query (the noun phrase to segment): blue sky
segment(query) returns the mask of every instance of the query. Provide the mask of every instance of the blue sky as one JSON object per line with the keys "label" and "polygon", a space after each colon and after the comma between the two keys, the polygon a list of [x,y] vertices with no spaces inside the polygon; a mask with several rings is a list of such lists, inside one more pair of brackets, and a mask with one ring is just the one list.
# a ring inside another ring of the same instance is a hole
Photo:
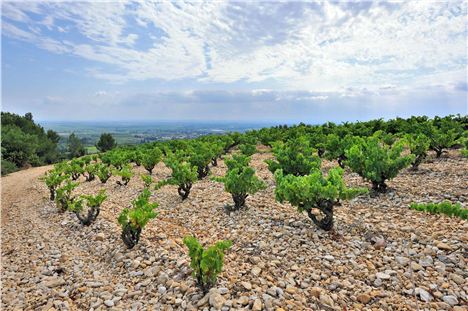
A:
{"label": "blue sky", "polygon": [[223,120],[311,122],[364,120],[373,118],[418,115],[467,114],[467,104],[467,2],[413,1],[395,3],[379,2],[158,2],[14,2],[2,1],[2,110],[20,113],[31,112],[38,120]]}

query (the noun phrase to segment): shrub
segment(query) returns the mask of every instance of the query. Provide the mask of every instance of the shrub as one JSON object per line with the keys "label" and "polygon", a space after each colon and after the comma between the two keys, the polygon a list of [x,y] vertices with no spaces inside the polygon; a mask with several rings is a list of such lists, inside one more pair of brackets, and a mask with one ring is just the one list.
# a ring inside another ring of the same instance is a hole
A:
{"label": "shrub", "polygon": [[428,212],[433,214],[442,213],[447,215],[451,217],[455,216],[467,220],[468,218],[468,209],[462,207],[460,203],[453,204],[448,201],[444,201],[440,203],[429,203],[425,204],[411,203],[410,208],[415,210],[420,211]]}
{"label": "shrub", "polygon": [[62,183],[64,181],[70,177],[69,175],[63,175],[60,170],[54,169],[49,171],[42,177],[41,178],[45,183],[49,190],[50,194],[50,200],[53,201],[55,200],[56,190]]}
{"label": "shrub", "polygon": [[[292,205],[297,207],[300,212],[306,211],[310,219],[320,228],[327,231],[332,229],[333,225],[333,207],[338,203],[340,199],[350,199],[360,194],[366,193],[368,189],[362,188],[347,188],[343,180],[343,170],[339,167],[330,169],[327,177],[324,177],[320,169],[315,169],[308,175],[304,176],[284,175],[282,170],[275,171],[275,178],[277,185],[275,191],[276,200],[280,202],[288,201]],[[318,209],[323,215],[322,219],[318,219],[312,209]]]}
{"label": "shrub", "polygon": [[451,147],[456,144],[456,142],[460,135],[460,131],[457,126],[454,122],[446,121],[442,121],[439,128],[432,123],[425,127],[425,134],[429,137],[430,141],[430,149],[436,152],[436,157],[439,158],[446,149]]}
{"label": "shrub", "polygon": [[78,183],[73,182],[69,180],[67,180],[67,181],[62,187],[58,188],[57,187],[55,198],[56,206],[63,212],[67,210],[72,202],[74,201],[74,197],[72,197],[72,192],[78,185]]}
{"label": "shrub", "polygon": [[117,169],[113,171],[113,175],[122,177],[121,178],[121,180],[117,180],[117,182],[116,183],[121,186],[126,186],[129,182],[131,178],[132,178],[134,174],[133,174],[131,166],[128,164],[127,164],[118,169]]}
{"label": "shrub", "polygon": [[73,133],[69,135],[68,142],[68,151],[70,155],[70,158],[75,158],[83,156],[87,153],[80,139]]}
{"label": "shrub", "polygon": [[305,136],[300,137],[289,141],[285,144],[280,142],[273,144],[273,153],[276,159],[277,160],[267,160],[265,161],[268,165],[269,170],[273,173],[278,169],[282,169],[285,175],[290,174],[297,176],[301,176],[309,174],[312,169],[320,167],[321,162],[319,157],[313,154],[314,150]]}
{"label": "shrub", "polygon": [[132,209],[125,208],[120,214],[118,218],[118,222],[122,227],[122,232],[121,237],[127,248],[131,249],[139,242],[141,231],[145,227],[149,220],[155,218],[158,214],[153,210],[158,207],[158,203],[150,203],[149,200],[151,194],[148,189],[144,189],[140,194],[136,200],[132,201]]}
{"label": "shrub", "polygon": [[100,207],[102,203],[107,197],[104,190],[100,190],[98,194],[94,196],[90,195],[83,195],[76,199],[71,202],[69,209],[76,214],[77,217],[82,224],[88,226],[97,218],[100,212]]}
{"label": "shrub", "polygon": [[159,183],[156,187],[157,189],[164,185],[169,184],[178,186],[178,193],[180,197],[184,200],[189,196],[193,183],[197,180],[198,176],[197,171],[197,167],[191,165],[187,162],[182,159],[175,157],[171,155],[166,158],[165,163],[172,171],[170,178]]}
{"label": "shrub", "polygon": [[403,137],[408,145],[411,152],[414,156],[414,159],[411,164],[413,170],[418,170],[419,166],[426,157],[427,156],[427,152],[429,148],[430,142],[429,138],[423,134],[414,135],[416,134],[407,134]]}
{"label": "shrub", "polygon": [[158,148],[154,148],[152,149],[147,151],[143,153],[142,152],[141,161],[141,166],[142,164],[151,176],[153,170],[156,165],[156,164],[160,162],[162,157],[162,153],[160,149]]}
{"label": "shrub", "polygon": [[335,134],[329,134],[323,144],[323,155],[326,159],[330,160],[336,160],[341,168],[345,168],[345,160],[347,159],[346,155],[346,151],[356,143],[357,138],[351,135],[347,135],[343,138],[341,138]]}
{"label": "shrub", "polygon": [[213,179],[216,181],[223,182],[225,187],[225,191],[231,193],[234,203],[234,209],[237,210],[245,206],[245,201],[249,194],[251,195],[265,188],[265,184],[255,175],[255,170],[249,166],[250,158],[244,155],[233,155],[233,157],[225,161],[228,168],[226,175],[223,177],[217,177]]}
{"label": "shrub", "polygon": [[72,159],[65,167],[64,171],[65,173],[70,175],[73,181],[76,181],[80,176],[80,175],[84,174],[84,162],[79,160],[80,159]]}
{"label": "shrub", "polygon": [[209,143],[205,142],[197,142],[193,144],[188,160],[192,166],[197,166],[198,179],[201,179],[208,175],[209,171],[209,166],[208,166],[212,159],[214,155],[213,151],[211,148]]}
{"label": "shrub", "polygon": [[370,137],[361,140],[349,149],[346,153],[347,160],[346,163],[351,169],[365,179],[372,183],[372,189],[378,192],[386,192],[387,186],[385,182],[397,176],[398,172],[409,165],[414,161],[415,155],[402,156],[401,154],[404,148],[404,141],[399,141],[391,146],[385,144],[375,137]]}
{"label": "shrub", "polygon": [[103,163],[97,163],[96,166],[96,174],[101,182],[102,183],[106,183],[108,180],[112,175],[111,168],[110,170],[109,166]]}
{"label": "shrub", "polygon": [[211,164],[214,166],[217,166],[217,159],[221,157],[221,156],[224,151],[224,147],[222,142],[214,142],[211,144],[212,148],[212,152],[213,156],[211,160]]}
{"label": "shrub", "polygon": [[256,145],[252,144],[240,144],[239,147],[239,149],[243,155],[250,156],[256,153],[257,152]]}
{"label": "shrub", "polygon": [[217,276],[222,270],[224,262],[224,253],[232,246],[232,242],[228,240],[224,241],[219,241],[215,244],[205,249],[203,247],[195,237],[191,236],[186,236],[183,241],[188,248],[191,261],[190,265],[193,270],[193,276],[196,278],[198,286],[206,293],[209,289],[216,284]]}
{"label": "shrub", "polygon": [[98,168],[96,164],[90,164],[92,163],[88,164],[84,167],[84,172],[87,174],[85,175],[86,181],[93,181],[95,178],[96,173],[97,175],[97,170]]}

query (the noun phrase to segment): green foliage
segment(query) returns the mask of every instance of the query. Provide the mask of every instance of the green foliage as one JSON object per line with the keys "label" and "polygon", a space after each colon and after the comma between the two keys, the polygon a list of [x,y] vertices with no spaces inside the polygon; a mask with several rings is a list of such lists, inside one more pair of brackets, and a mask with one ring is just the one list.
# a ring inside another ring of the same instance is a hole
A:
{"label": "green foliage", "polygon": [[431,122],[426,123],[426,126],[423,127],[424,134],[428,136],[430,140],[430,149],[436,152],[436,157],[439,158],[446,149],[451,147],[456,144],[458,138],[460,138],[462,130],[460,125],[454,121],[450,119],[442,119],[438,118],[440,119],[435,119]]}
{"label": "green foliage", "polygon": [[257,152],[256,145],[252,144],[240,144],[239,147],[239,149],[243,155],[250,156],[256,153]]}
{"label": "green foliage", "polygon": [[156,165],[156,164],[160,162],[162,157],[162,153],[160,149],[158,148],[154,148],[150,150],[148,150],[141,155],[141,166],[142,164],[151,176],[152,172],[152,171]]}
{"label": "green foliage", "polygon": [[66,211],[74,200],[74,197],[72,197],[72,193],[74,189],[78,186],[78,183],[73,182],[69,180],[66,180],[66,183],[62,186],[61,187],[56,189],[55,201],[56,203],[57,208],[62,211]]}
{"label": "green foliage", "polygon": [[103,133],[103,135],[102,133],[98,142],[97,141],[96,148],[101,152],[105,152],[110,150],[116,147],[117,144],[116,144],[115,140],[111,134],[109,133]]}
{"label": "green foliage", "polygon": [[57,169],[53,169],[49,171],[40,179],[44,181],[50,192],[50,200],[53,201],[55,200],[56,190],[62,183],[64,181],[71,177],[70,176],[62,173],[63,172]]}
{"label": "green foliage", "polygon": [[97,163],[95,164],[96,168],[96,172],[95,173],[96,175],[102,183],[106,183],[108,180],[112,175],[112,174],[111,170],[109,166],[103,163]]}
{"label": "green foliage", "polygon": [[324,150],[323,157],[329,160],[337,160],[340,167],[344,169],[346,157],[346,151],[353,146],[356,142],[358,138],[348,134],[342,138],[335,134],[329,134],[324,141],[322,145]]}
{"label": "green foliage", "polygon": [[210,146],[210,143],[204,142],[194,142],[191,147],[190,151],[190,155],[188,159],[189,163],[193,166],[197,166],[198,179],[201,179],[208,175],[209,171],[209,166],[208,166],[215,154]]}
{"label": "green foliage", "polygon": [[[275,190],[276,200],[280,202],[288,201],[292,205],[297,207],[300,212],[306,211],[308,215],[317,226],[324,230],[331,230],[333,226],[333,206],[337,204],[340,199],[347,200],[352,198],[360,194],[366,193],[368,189],[360,188],[347,188],[343,180],[343,170],[337,167],[329,170],[328,176],[324,176],[320,169],[315,169],[311,171],[310,175],[303,176],[285,175],[282,170],[275,171],[275,178],[277,186]],[[324,216],[319,220],[313,212],[313,209],[319,209]]]}
{"label": "green foliage", "polygon": [[426,158],[430,143],[430,139],[426,135],[422,134],[407,134],[403,136],[406,143],[407,143],[411,153],[414,155],[414,159],[411,164],[413,170],[417,170],[422,161]]}
{"label": "green foliage", "polygon": [[372,183],[373,190],[380,192],[385,192],[387,188],[386,181],[396,177],[399,171],[411,164],[415,158],[414,154],[405,156],[401,155],[404,148],[404,141],[399,141],[390,146],[381,142],[377,137],[370,137],[365,139],[362,139],[349,149],[346,153],[347,160],[346,163],[351,169],[351,170]]}
{"label": "green foliage", "polygon": [[193,275],[196,279],[198,284],[205,293],[210,288],[216,284],[217,276],[222,270],[224,262],[224,253],[232,246],[232,242],[228,240],[224,241],[219,241],[205,250],[195,237],[191,236],[186,236],[183,241],[189,250],[189,255],[191,259],[191,263],[190,265],[193,270]]}
{"label": "green foliage", "polygon": [[172,171],[170,178],[157,184],[156,188],[159,188],[165,184],[169,184],[178,186],[178,193],[183,201],[189,196],[193,183],[198,179],[197,167],[190,164],[182,159],[171,154],[166,158],[165,163]]}
{"label": "green foliage", "polygon": [[154,181],[151,175],[140,175],[141,178],[144,184],[145,188],[149,188]]}
{"label": "green foliage", "polygon": [[150,203],[149,200],[151,194],[149,190],[145,188],[140,194],[132,203],[133,209],[124,208],[117,219],[122,228],[122,239],[129,249],[133,248],[138,243],[140,236],[142,230],[151,219],[155,218],[158,214],[153,210],[158,207],[158,203]]}
{"label": "green foliage", "polygon": [[225,191],[231,193],[234,203],[234,209],[239,209],[245,206],[245,201],[248,195],[252,195],[265,188],[265,183],[258,178],[255,174],[255,170],[249,166],[250,158],[244,155],[233,155],[233,157],[225,160],[225,162],[228,168],[226,175],[223,177],[212,178],[216,181],[222,182],[224,183]]}
{"label": "green foliage", "polygon": [[71,211],[75,213],[80,222],[84,225],[89,226],[92,222],[96,220],[100,212],[100,207],[103,202],[107,197],[104,189],[101,189],[96,196],[90,195],[82,195],[71,202],[69,208]]}
{"label": "green foliage", "polygon": [[292,174],[296,176],[301,176],[309,174],[312,169],[319,168],[321,164],[320,158],[314,155],[314,150],[311,146],[309,141],[304,135],[295,139],[290,140],[285,144],[281,142],[275,143],[273,145],[273,153],[276,159],[277,160],[267,160],[265,161],[268,165],[269,170],[273,173],[278,169],[282,169],[285,174]]}
{"label": "green foliage", "polygon": [[70,158],[75,158],[80,157],[85,155],[86,153],[85,149],[80,139],[73,133],[69,135],[68,142],[68,150]]}
{"label": "green foliage", "polygon": [[65,166],[64,171],[65,173],[70,175],[72,179],[72,180],[76,181],[80,176],[80,175],[84,174],[84,165],[85,165],[84,161],[83,161],[79,159],[73,159]]}
{"label": "green foliage", "polygon": [[50,130],[46,133],[43,128],[34,122],[30,113],[24,116],[20,116],[12,113],[5,112],[1,112],[1,141],[2,146],[1,150],[2,174],[3,175],[16,171],[21,168],[29,166],[38,166],[53,163],[60,160],[61,156],[57,148],[58,138],[58,134]]}
{"label": "green foliage", "polygon": [[94,163],[88,163],[90,164],[86,164],[84,168],[84,173],[86,173],[85,178],[86,176],[86,181],[90,181],[94,180],[96,175],[98,171],[98,165]]}
{"label": "green foliage", "polygon": [[434,214],[445,214],[451,217],[455,216],[467,220],[468,218],[468,209],[462,207],[460,203],[453,204],[448,201],[444,201],[440,203],[431,203],[423,204],[411,203],[410,208],[415,210],[420,211],[428,212]]}
{"label": "green foliage", "polygon": [[113,170],[113,175],[122,177],[121,178],[121,180],[119,180],[118,179],[117,184],[122,186],[126,186],[134,175],[132,168],[130,164],[125,164],[119,169],[117,169]]}

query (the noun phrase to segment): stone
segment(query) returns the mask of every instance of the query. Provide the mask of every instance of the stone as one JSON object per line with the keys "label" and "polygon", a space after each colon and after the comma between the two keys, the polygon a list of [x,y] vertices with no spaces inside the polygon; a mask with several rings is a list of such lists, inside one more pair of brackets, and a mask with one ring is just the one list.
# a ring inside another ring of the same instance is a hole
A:
{"label": "stone", "polygon": [[382,272],[378,272],[377,274],[376,272],[376,277],[383,280],[387,280],[390,279],[390,275]]}
{"label": "stone", "polygon": [[224,295],[228,293],[228,288],[224,287],[222,287],[218,289],[218,292],[222,295]]}
{"label": "stone", "polygon": [[251,269],[251,273],[255,276],[259,276],[261,272],[261,268],[260,268],[256,266]]}
{"label": "stone", "polygon": [[243,306],[248,304],[249,302],[249,298],[246,296],[242,296],[238,299],[238,303]]}
{"label": "stone", "polygon": [[294,294],[296,292],[296,288],[295,287],[288,284],[285,290],[286,292],[290,294]]}
{"label": "stone", "polygon": [[322,291],[323,290],[319,287],[312,287],[310,290],[310,294],[315,297],[318,298],[319,298]]}
{"label": "stone", "polygon": [[420,288],[419,289],[419,295],[421,300],[425,302],[430,302],[433,298],[431,294],[425,290]]}
{"label": "stone", "polygon": [[453,281],[459,285],[461,285],[465,283],[465,279],[461,276],[457,274],[453,273],[452,274],[451,272],[450,277]]}
{"label": "stone", "polygon": [[323,292],[320,296],[320,302],[325,305],[332,307],[334,306],[334,303],[332,298],[328,295],[324,293]]}
{"label": "stone", "polygon": [[253,304],[252,309],[254,311],[260,311],[264,308],[263,307],[262,303],[260,299],[256,299]]}
{"label": "stone", "polygon": [[451,251],[452,249],[452,247],[447,244],[442,242],[438,242],[436,245],[436,247],[442,250]]}
{"label": "stone", "polygon": [[415,262],[411,262],[411,267],[413,271],[418,271],[423,269],[423,267],[419,264]]}
{"label": "stone", "polygon": [[100,231],[97,235],[96,233],[95,240],[98,241],[104,241],[105,239],[105,234],[101,232]]}
{"label": "stone", "polygon": [[66,284],[65,280],[61,278],[59,278],[53,277],[55,278],[51,278],[43,282],[46,287],[53,288],[58,287]]}
{"label": "stone", "polygon": [[104,304],[108,307],[113,307],[114,305],[114,301],[110,299],[106,300],[105,299]]}
{"label": "stone", "polygon": [[241,284],[245,289],[250,290],[252,289],[252,284],[249,282],[242,282]]}
{"label": "stone", "polygon": [[324,255],[324,259],[328,260],[329,261],[334,261],[335,257],[334,259],[334,256],[330,255],[326,255],[325,257]]}
{"label": "stone", "polygon": [[212,290],[211,290],[209,294],[209,305],[218,310],[219,310],[222,308],[225,302],[225,300],[219,292],[216,289]]}
{"label": "stone", "polygon": [[459,303],[457,297],[456,297],[452,295],[446,295],[448,296],[444,296],[443,295],[442,300],[451,306],[457,305]]}
{"label": "stone", "polygon": [[373,298],[367,294],[361,294],[359,295],[358,295],[356,299],[361,303],[366,304]]}
{"label": "stone", "polygon": [[409,262],[410,261],[409,258],[401,256],[397,256],[396,255],[395,260],[399,265],[406,266]]}
{"label": "stone", "polygon": [[163,295],[165,294],[167,290],[165,286],[159,286],[158,288],[158,292]]}

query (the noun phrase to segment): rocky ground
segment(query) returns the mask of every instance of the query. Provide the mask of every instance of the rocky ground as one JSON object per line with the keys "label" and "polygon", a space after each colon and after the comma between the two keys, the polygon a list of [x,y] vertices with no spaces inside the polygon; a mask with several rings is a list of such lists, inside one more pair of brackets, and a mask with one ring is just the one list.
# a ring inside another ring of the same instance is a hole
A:
{"label": "rocky ground", "polygon": [[[261,148],[261,152],[253,156],[252,164],[260,177],[266,181],[268,188],[247,199],[248,208],[234,213],[227,212],[225,207],[233,202],[230,195],[224,192],[222,185],[207,178],[195,184],[189,198],[182,203],[174,186],[166,186],[154,192],[153,199],[159,203],[158,217],[150,222],[143,232],[141,242],[132,250],[127,250],[120,238],[120,230],[116,218],[122,208],[127,207],[144,187],[138,175],[126,186],[118,186],[114,176],[104,186],[98,181],[82,182],[77,192],[93,194],[105,187],[109,196],[97,221],[89,227],[82,227],[72,213],[59,213],[53,203],[49,202],[47,189],[38,179],[48,168],[36,168],[16,173],[2,179],[2,310],[218,310],[418,310],[467,310],[468,276],[468,221],[414,211],[407,207],[412,202],[436,202],[446,199],[460,202],[466,207],[468,195],[468,162],[455,149],[441,159],[430,157],[418,172],[405,171],[389,183],[390,191],[377,197],[365,196],[346,202],[336,209],[336,230],[330,234],[318,229],[291,205],[275,203],[273,178],[263,161],[272,157],[267,148]],[[187,252],[181,238],[188,234],[196,235],[203,243],[211,244],[221,239],[230,239],[234,244],[225,257],[225,267],[218,280],[217,287],[205,295],[193,285]],[[346,171],[345,178],[349,185],[369,186],[358,176]],[[153,173],[155,180],[166,178],[170,171],[160,163]],[[222,175],[226,169],[222,160],[212,171],[213,175]],[[325,162],[324,169],[337,164]],[[135,168],[135,172],[144,173],[141,168]]]}

